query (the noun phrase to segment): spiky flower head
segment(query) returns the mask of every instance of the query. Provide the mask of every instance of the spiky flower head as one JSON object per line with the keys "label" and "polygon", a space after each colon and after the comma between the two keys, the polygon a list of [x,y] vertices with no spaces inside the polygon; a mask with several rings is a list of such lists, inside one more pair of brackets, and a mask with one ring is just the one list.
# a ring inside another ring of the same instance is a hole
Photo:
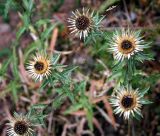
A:
{"label": "spiky flower head", "polygon": [[43,53],[36,53],[36,55],[32,57],[32,58],[29,62],[27,67],[28,75],[34,79],[36,80],[40,80],[40,82],[43,78],[44,77],[48,78],[47,77],[51,74],[52,63],[51,65],[51,59],[49,59],[49,57]]}
{"label": "spiky flower head", "polygon": [[133,31],[129,29],[121,29],[120,31],[116,30],[113,35],[114,36],[110,39],[109,46],[110,46],[109,51],[111,51],[113,54],[115,59],[119,61],[123,61],[125,58],[129,59],[134,55],[138,54],[139,52],[143,51],[143,49],[148,47],[148,43],[147,45],[142,38],[141,34],[140,36],[140,31]]}
{"label": "spiky flower head", "polygon": [[79,10],[77,10],[74,12],[71,13],[73,14],[69,19],[68,17],[69,26],[68,26],[71,31],[71,33],[75,33],[74,34],[79,36],[81,40],[82,36],[85,39],[94,27],[95,24],[94,23],[93,16],[94,12],[90,13],[89,9],[85,8],[83,8],[81,13]]}
{"label": "spiky flower head", "polygon": [[24,115],[15,113],[14,116],[14,117],[9,120],[11,122],[6,124],[9,126],[9,127],[7,131],[7,134],[10,136],[32,136],[33,133],[32,124],[29,119],[25,116]]}
{"label": "spiky flower head", "polygon": [[143,96],[138,90],[139,89],[133,90],[131,86],[127,86],[129,87],[121,87],[117,90],[116,91],[114,95],[110,98],[110,102],[115,109],[114,110],[115,114],[120,114],[120,116],[123,115],[124,119],[130,119],[131,115],[133,117],[135,117],[135,115],[139,115],[142,116],[141,112],[141,108],[144,101]]}

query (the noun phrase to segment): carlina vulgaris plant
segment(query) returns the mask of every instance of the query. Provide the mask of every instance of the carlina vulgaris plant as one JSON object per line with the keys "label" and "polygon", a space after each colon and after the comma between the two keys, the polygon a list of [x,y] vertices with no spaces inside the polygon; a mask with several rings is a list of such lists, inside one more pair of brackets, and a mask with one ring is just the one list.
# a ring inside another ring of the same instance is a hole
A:
{"label": "carlina vulgaris plant", "polygon": [[[124,78],[124,79],[120,81],[124,81],[116,84],[118,84],[116,88],[113,92],[110,99],[110,103],[114,108],[115,115],[116,114],[123,115],[124,119],[129,121],[128,122],[128,132],[130,136],[130,127],[133,118],[140,119],[139,117],[143,117],[141,110],[143,104],[148,104],[152,103],[148,100],[144,99],[144,95],[148,92],[149,89],[144,89],[143,91],[140,89],[133,89],[132,86],[131,79],[133,78],[135,70],[136,70],[136,65],[135,65],[138,61],[143,62],[144,60],[148,60],[152,59],[148,56],[143,55],[144,50],[145,48],[149,48],[149,43],[144,42],[141,35],[140,36],[140,31],[134,31],[130,29],[121,28],[121,30],[116,30],[113,34],[112,38],[109,41],[109,52],[113,53],[114,59],[116,62],[115,64],[120,67],[117,67],[117,71],[121,72],[122,74],[122,70],[124,71],[120,78]],[[116,68],[113,69],[116,70]]]}

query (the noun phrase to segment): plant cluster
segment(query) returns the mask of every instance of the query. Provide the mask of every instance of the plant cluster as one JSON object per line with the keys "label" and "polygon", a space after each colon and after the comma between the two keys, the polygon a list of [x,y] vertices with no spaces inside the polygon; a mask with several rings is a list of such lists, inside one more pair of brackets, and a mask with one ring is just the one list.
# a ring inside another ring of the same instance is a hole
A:
{"label": "plant cluster", "polygon": [[[71,74],[78,66],[71,66],[63,65],[58,63],[62,54],[58,53],[55,53],[48,49],[50,39],[50,35],[54,28],[62,26],[60,22],[53,22],[48,19],[41,19],[33,20],[33,17],[36,12],[36,6],[33,0],[24,0],[20,1],[16,0],[7,0],[5,11],[6,17],[11,6],[16,5],[19,15],[19,16],[23,23],[17,32],[16,37],[16,41],[13,42],[11,55],[6,63],[2,67],[0,73],[1,77],[4,77],[6,72],[6,68],[12,61],[13,74],[14,80],[9,83],[8,90],[13,90],[13,95],[16,101],[18,100],[17,95],[17,88],[22,88],[16,83],[20,82],[20,76],[18,70],[18,61],[16,57],[16,53],[19,48],[19,42],[22,35],[26,33],[30,34],[33,40],[32,44],[25,51],[23,60],[26,67],[27,75],[36,82],[40,84],[39,93],[41,93],[47,88],[47,93],[52,97],[52,90],[54,90],[55,97],[47,104],[39,104],[33,105],[25,115],[15,113],[8,124],[10,126],[7,132],[11,136],[24,136],[35,135],[34,128],[38,125],[45,125],[44,120],[47,115],[54,109],[57,109],[67,99],[69,99],[72,105],[66,110],[64,114],[69,114],[82,108],[86,113],[90,129],[93,129],[93,110],[95,106],[88,97],[86,91],[87,81],[74,81]],[[79,38],[86,44],[95,44],[100,41],[104,41],[104,45],[101,46],[97,52],[104,51],[112,55],[112,73],[106,82],[113,80],[117,83],[111,91],[110,102],[114,109],[114,113],[124,117],[125,120],[132,120],[134,117],[138,119],[143,116],[141,112],[142,106],[145,104],[150,104],[151,102],[145,98],[145,94],[150,90],[148,85],[145,84],[138,87],[137,86],[134,81],[137,77],[141,78],[144,74],[137,67],[146,60],[152,60],[153,56],[148,50],[151,44],[150,42],[145,42],[144,38],[141,34],[141,31],[136,31],[131,28],[123,28],[117,29],[109,34],[105,30],[101,23],[106,16],[100,16],[98,12],[92,11],[87,8],[83,8],[80,10],[76,10],[68,19],[68,26],[72,35]]]}

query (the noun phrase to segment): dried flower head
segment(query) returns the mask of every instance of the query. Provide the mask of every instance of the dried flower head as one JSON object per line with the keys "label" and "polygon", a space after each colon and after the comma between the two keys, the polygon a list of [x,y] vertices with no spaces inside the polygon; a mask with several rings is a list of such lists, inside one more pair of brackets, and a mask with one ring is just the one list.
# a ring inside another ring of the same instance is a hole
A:
{"label": "dried flower head", "polygon": [[131,56],[141,51],[143,51],[143,49],[147,46],[142,39],[141,35],[140,37],[140,32],[138,31],[132,31],[128,29],[127,30],[123,29],[120,31],[115,31],[114,35],[113,36],[110,41],[110,46],[109,50],[114,54],[114,58],[118,60],[119,61],[125,60],[123,59],[126,58],[130,59]]}
{"label": "dried flower head", "polygon": [[82,11],[82,13],[77,10],[74,12],[71,13],[73,14],[69,19],[68,17],[68,21],[70,25],[68,27],[70,28],[71,32],[71,33],[75,33],[76,36],[77,34],[80,38],[80,40],[83,36],[84,40],[88,35],[89,32],[93,29],[94,25],[93,16],[94,12],[90,13],[89,14],[89,9],[87,9],[83,8]]}
{"label": "dried flower head", "polygon": [[42,54],[44,53],[38,53],[34,56],[33,56],[32,60],[30,60],[28,64],[27,69],[29,76],[30,76],[36,80],[40,80],[40,82],[43,78],[44,77],[48,78],[47,77],[51,74],[51,61],[47,56],[47,55]]}
{"label": "dried flower head", "polygon": [[120,89],[116,91],[116,95],[114,96],[112,96],[111,100],[110,98],[111,103],[115,108],[114,110],[115,114],[120,114],[121,117],[122,113],[125,119],[129,119],[132,114],[133,118],[135,115],[135,113],[141,116],[142,116],[141,111],[142,103],[143,103],[142,99],[142,95],[138,92],[138,88],[137,90],[133,90],[132,87],[124,88],[125,87],[120,87]]}
{"label": "dried flower head", "polygon": [[10,136],[31,136],[33,133],[32,124],[27,117],[21,114],[20,115],[16,113],[15,113],[13,118],[11,120],[10,118],[10,123],[6,124],[10,127],[9,128],[7,131],[7,134]]}

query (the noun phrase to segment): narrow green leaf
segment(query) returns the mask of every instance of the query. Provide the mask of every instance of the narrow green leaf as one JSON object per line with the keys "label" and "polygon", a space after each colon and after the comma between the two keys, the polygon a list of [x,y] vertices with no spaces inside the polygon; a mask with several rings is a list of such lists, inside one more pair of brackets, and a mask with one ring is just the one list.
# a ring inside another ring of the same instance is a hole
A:
{"label": "narrow green leaf", "polygon": [[12,71],[15,78],[15,79],[19,79],[19,72],[18,65],[18,61],[16,53],[16,47],[14,45],[13,50],[13,59],[12,57],[13,70]]}
{"label": "narrow green leaf", "polygon": [[55,23],[53,24],[43,32],[42,32],[41,36],[42,40],[43,41],[49,38],[50,36],[50,34],[52,31],[59,23]]}
{"label": "narrow green leaf", "polygon": [[0,70],[0,75],[4,75],[6,73],[7,69],[7,68],[11,62],[12,60],[12,56],[9,58],[8,59],[5,63],[4,62],[1,69]]}
{"label": "narrow green leaf", "polygon": [[6,18],[11,7],[13,2],[13,0],[6,0],[4,13],[5,18]]}
{"label": "narrow green leaf", "polygon": [[69,114],[79,110],[80,109],[84,107],[79,103],[78,103],[76,104],[75,104],[70,107],[69,106],[69,110],[68,108],[64,113],[65,114]]}
{"label": "narrow green leaf", "polygon": [[26,27],[24,26],[20,28],[19,28],[18,32],[16,34],[17,39],[19,39],[26,30]]}
{"label": "narrow green leaf", "polygon": [[87,118],[89,127],[93,132],[93,112],[91,107],[89,107],[87,111]]}
{"label": "narrow green leaf", "polygon": [[24,54],[24,60],[25,62],[29,55],[30,58],[30,53],[32,53],[32,52],[37,50],[38,46],[42,43],[38,40],[36,40],[36,41],[32,43],[25,49]]}
{"label": "narrow green leaf", "polygon": [[31,12],[33,8],[34,3],[33,0],[29,0],[29,3],[28,8],[29,12]]}
{"label": "narrow green leaf", "polygon": [[40,27],[45,24],[47,24],[51,22],[51,20],[47,19],[40,19],[42,20],[38,20],[35,25],[35,26]]}

